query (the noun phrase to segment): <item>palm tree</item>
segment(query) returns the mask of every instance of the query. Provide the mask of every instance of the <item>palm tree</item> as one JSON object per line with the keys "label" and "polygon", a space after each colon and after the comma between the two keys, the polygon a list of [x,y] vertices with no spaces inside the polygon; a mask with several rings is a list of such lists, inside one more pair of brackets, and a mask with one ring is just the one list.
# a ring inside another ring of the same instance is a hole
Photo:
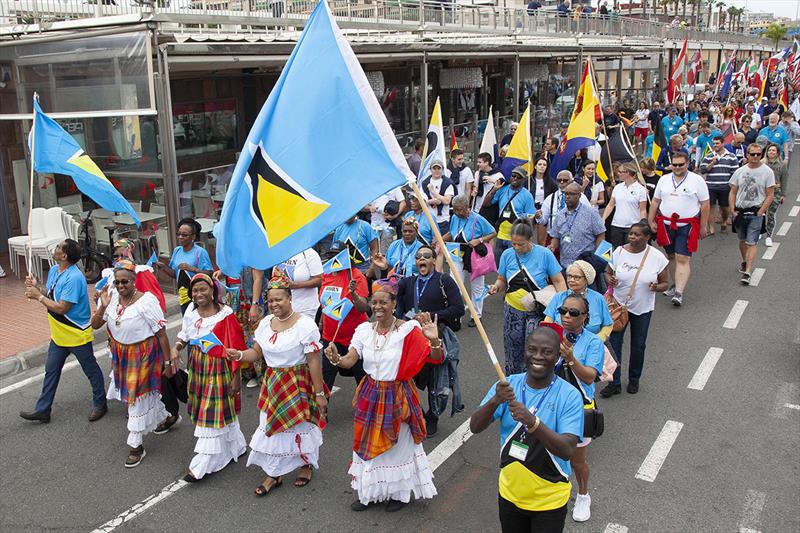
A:
{"label": "palm tree", "polygon": [[686,18],[687,4],[687,0],[682,0],[682,16],[685,21]]}
{"label": "palm tree", "polygon": [[692,6],[691,13],[692,25],[696,27],[698,26],[698,18],[697,18],[699,7],[701,0],[688,0],[688,3]]}
{"label": "palm tree", "polygon": [[711,25],[711,19],[713,3],[713,0],[707,0],[708,2],[707,18],[706,23],[706,30],[710,29]]}
{"label": "palm tree", "polygon": [[726,5],[724,1],[721,0],[716,3],[716,7],[718,8],[718,21],[719,27],[724,29],[723,9]]}
{"label": "palm tree", "polygon": [[788,32],[788,28],[777,22],[771,24],[764,33],[763,35],[775,43],[775,50],[778,51],[778,43],[786,36]]}

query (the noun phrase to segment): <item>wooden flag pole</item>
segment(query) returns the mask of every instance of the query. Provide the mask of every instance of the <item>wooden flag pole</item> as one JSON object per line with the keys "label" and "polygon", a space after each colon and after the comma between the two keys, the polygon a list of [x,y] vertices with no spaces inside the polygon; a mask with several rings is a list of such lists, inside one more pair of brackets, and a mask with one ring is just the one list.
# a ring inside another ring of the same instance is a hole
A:
{"label": "wooden flag pole", "polygon": [[[31,276],[33,263],[32,252],[32,246],[33,238],[32,233],[33,225],[32,220],[33,198],[35,170],[34,153],[35,155],[35,146],[36,110],[34,106],[32,125],[30,134],[31,138],[30,153],[30,160],[31,166],[30,170],[29,199],[27,228],[28,234],[27,267],[28,275]],[[38,93],[34,93],[34,101],[38,101]]]}
{"label": "wooden flag pole", "polygon": [[[608,169],[608,178],[612,185],[614,180],[613,162],[610,149],[610,139],[607,133],[603,111],[601,108],[601,126],[606,142],[606,148],[609,164],[612,167]],[[590,80],[593,86],[593,90],[597,96],[598,103],[599,101],[599,92],[597,91],[597,87],[591,55],[587,55],[587,60],[589,64],[590,76]],[[622,127],[621,122],[618,127]],[[620,90],[620,97],[621,95],[621,88]]]}
{"label": "wooden flag pole", "polygon": [[[498,376],[501,381],[505,381],[506,377],[499,364],[493,348],[475,308],[470,295],[468,292],[460,275],[454,275],[453,278],[459,288],[463,298],[467,305],[471,316],[475,323],[491,361]],[[446,245],[438,228],[438,225],[431,214],[427,201],[416,183],[416,179],[409,182],[413,190],[434,234],[434,237],[452,272],[456,273],[458,269],[447,251]]]}

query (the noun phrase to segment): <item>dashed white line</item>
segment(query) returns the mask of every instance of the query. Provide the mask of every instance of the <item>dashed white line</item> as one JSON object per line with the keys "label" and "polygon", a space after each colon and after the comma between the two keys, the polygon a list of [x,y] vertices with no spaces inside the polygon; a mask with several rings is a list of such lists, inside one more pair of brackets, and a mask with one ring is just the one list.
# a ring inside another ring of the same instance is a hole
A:
{"label": "dashed white line", "polygon": [[765,273],[765,268],[755,268],[751,274],[751,276],[749,285],[754,287],[758,286],[762,278]]}
{"label": "dashed white line", "polygon": [[433,451],[428,454],[428,463],[433,472],[442,464],[459,448],[473,435],[469,428],[469,418],[454,431],[443,440]]}
{"label": "dashed white line", "polygon": [[799,194],[796,200],[797,203],[800,203],[800,194]]}
{"label": "dashed white line", "polygon": [[796,217],[800,211],[800,206],[792,206],[788,214],[789,217]]}
{"label": "dashed white line", "polygon": [[739,533],[762,533],[758,530],[744,527],[740,527],[739,529]]}
{"label": "dashed white line", "polygon": [[748,305],[748,301],[744,300],[737,300],[725,321],[723,327],[727,329],[736,329],[741,318],[745,310]]}
{"label": "dashed white line", "polygon": [[723,348],[710,347],[690,382],[687,388],[700,391],[703,390],[710,376],[723,352]]}
{"label": "dashed white line", "polygon": [[796,405],[798,384],[796,383],[782,383],[779,387],[776,396],[775,404],[771,414],[772,418],[785,419],[788,417],[787,409],[794,409],[788,406]]}
{"label": "dashed white line", "polygon": [[780,246],[780,242],[774,242],[772,247],[768,247],[764,254],[763,253],[762,259],[767,260],[772,260],[774,257],[777,251]]}
{"label": "dashed white line", "polygon": [[189,484],[181,479],[174,482],[166,486],[159,492],[150,496],[138,504],[125,511],[109,521],[92,531],[92,533],[109,533],[121,525],[133,519],[155,505],[168,498],[184,487]]}
{"label": "dashed white line", "polygon": [[800,405],[796,404],[787,403],[783,406],[787,408],[796,410],[800,410]]}
{"label": "dashed white line", "polygon": [[740,522],[739,521],[740,532],[753,532],[758,530],[752,529],[759,524],[760,516],[765,504],[766,496],[763,492],[752,490],[748,490],[745,499]]}
{"label": "dashed white line", "polygon": [[787,221],[788,222],[783,222],[781,226],[776,233],[777,236],[786,236],[788,232],[792,225],[792,223]]}
{"label": "dashed white line", "polygon": [[613,523],[609,523],[605,528],[604,533],[628,533],[628,528],[623,525]]}
{"label": "dashed white line", "polygon": [[637,472],[634,478],[650,482],[654,482],[674,443],[683,427],[683,423],[668,420],[665,424],[660,433]]}

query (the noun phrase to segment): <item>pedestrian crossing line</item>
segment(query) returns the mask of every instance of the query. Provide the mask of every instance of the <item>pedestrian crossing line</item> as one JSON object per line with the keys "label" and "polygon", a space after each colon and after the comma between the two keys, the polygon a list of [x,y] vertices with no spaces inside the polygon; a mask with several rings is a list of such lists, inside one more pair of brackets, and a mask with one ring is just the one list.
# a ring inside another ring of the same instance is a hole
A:
{"label": "pedestrian crossing line", "polygon": [[780,246],[780,242],[774,242],[772,247],[768,247],[764,253],[762,257],[762,259],[767,260],[772,260],[774,257],[777,251]]}
{"label": "pedestrian crossing line", "polygon": [[613,523],[609,523],[605,528],[604,533],[628,533],[628,528],[623,525]]}
{"label": "pedestrian crossing line", "polygon": [[761,514],[765,505],[766,495],[762,492],[752,490],[748,490],[746,495],[741,517],[739,524],[739,529],[740,533],[760,533],[754,527],[759,523]]}
{"label": "pedestrian crossing line", "polygon": [[428,454],[428,461],[431,471],[435,471],[442,464],[459,448],[473,435],[469,428],[470,419],[468,419],[463,423],[454,431],[443,440],[435,449]]}
{"label": "pedestrian crossing line", "polygon": [[793,206],[790,210],[788,214],[789,217],[796,217],[800,211],[800,206]]}
{"label": "pedestrian crossing line", "polygon": [[795,408],[791,406],[797,405],[797,401],[798,383],[782,383],[778,388],[774,405],[771,415],[773,418],[782,419],[787,419],[788,415],[788,410]]}
{"label": "pedestrian crossing line", "polygon": [[800,203],[800,194],[799,194],[796,200],[797,203]]}
{"label": "pedestrian crossing line", "polygon": [[723,352],[723,348],[710,347],[690,382],[687,388],[695,390],[702,391],[715,367]]}
{"label": "pedestrian crossing line", "polygon": [[796,404],[786,403],[785,406],[787,408],[796,410],[800,410],[800,405]]}
{"label": "pedestrian crossing line", "polygon": [[786,236],[788,232],[792,225],[792,223],[790,222],[783,222],[781,226],[776,233],[777,236]]}
{"label": "pedestrian crossing line", "polygon": [[737,300],[734,304],[730,312],[723,325],[723,328],[730,329],[736,329],[741,318],[749,302],[745,300]]}
{"label": "pedestrian crossing line", "polygon": [[158,493],[152,495],[141,502],[120,514],[118,516],[95,529],[91,533],[109,533],[157,504],[171,496],[189,484],[185,481],[181,479],[166,486]]}
{"label": "pedestrian crossing line", "polygon": [[676,421],[668,420],[665,424],[637,472],[635,478],[645,481],[654,482],[659,472],[678,436],[684,424]]}
{"label": "pedestrian crossing line", "polygon": [[749,285],[754,287],[758,286],[762,278],[765,273],[765,268],[755,268],[751,274],[751,276]]}

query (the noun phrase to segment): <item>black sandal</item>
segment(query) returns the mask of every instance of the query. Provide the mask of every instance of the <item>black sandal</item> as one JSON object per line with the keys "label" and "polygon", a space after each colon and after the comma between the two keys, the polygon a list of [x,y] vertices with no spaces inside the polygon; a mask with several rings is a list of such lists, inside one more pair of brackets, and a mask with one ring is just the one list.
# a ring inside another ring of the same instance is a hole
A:
{"label": "black sandal", "polygon": [[263,497],[268,495],[272,490],[281,486],[282,484],[282,476],[277,478],[270,476],[266,477],[274,481],[268,489],[263,483],[257,486],[254,492],[257,497]]}
{"label": "black sandal", "polygon": [[127,468],[133,468],[139,465],[144,457],[146,456],[146,452],[141,444],[139,447],[130,449],[124,465]]}
{"label": "black sandal", "polygon": [[307,469],[308,477],[298,474],[294,482],[294,486],[297,488],[301,488],[309,484],[313,477],[313,467],[310,465],[306,465],[300,468],[302,469],[300,470]]}

